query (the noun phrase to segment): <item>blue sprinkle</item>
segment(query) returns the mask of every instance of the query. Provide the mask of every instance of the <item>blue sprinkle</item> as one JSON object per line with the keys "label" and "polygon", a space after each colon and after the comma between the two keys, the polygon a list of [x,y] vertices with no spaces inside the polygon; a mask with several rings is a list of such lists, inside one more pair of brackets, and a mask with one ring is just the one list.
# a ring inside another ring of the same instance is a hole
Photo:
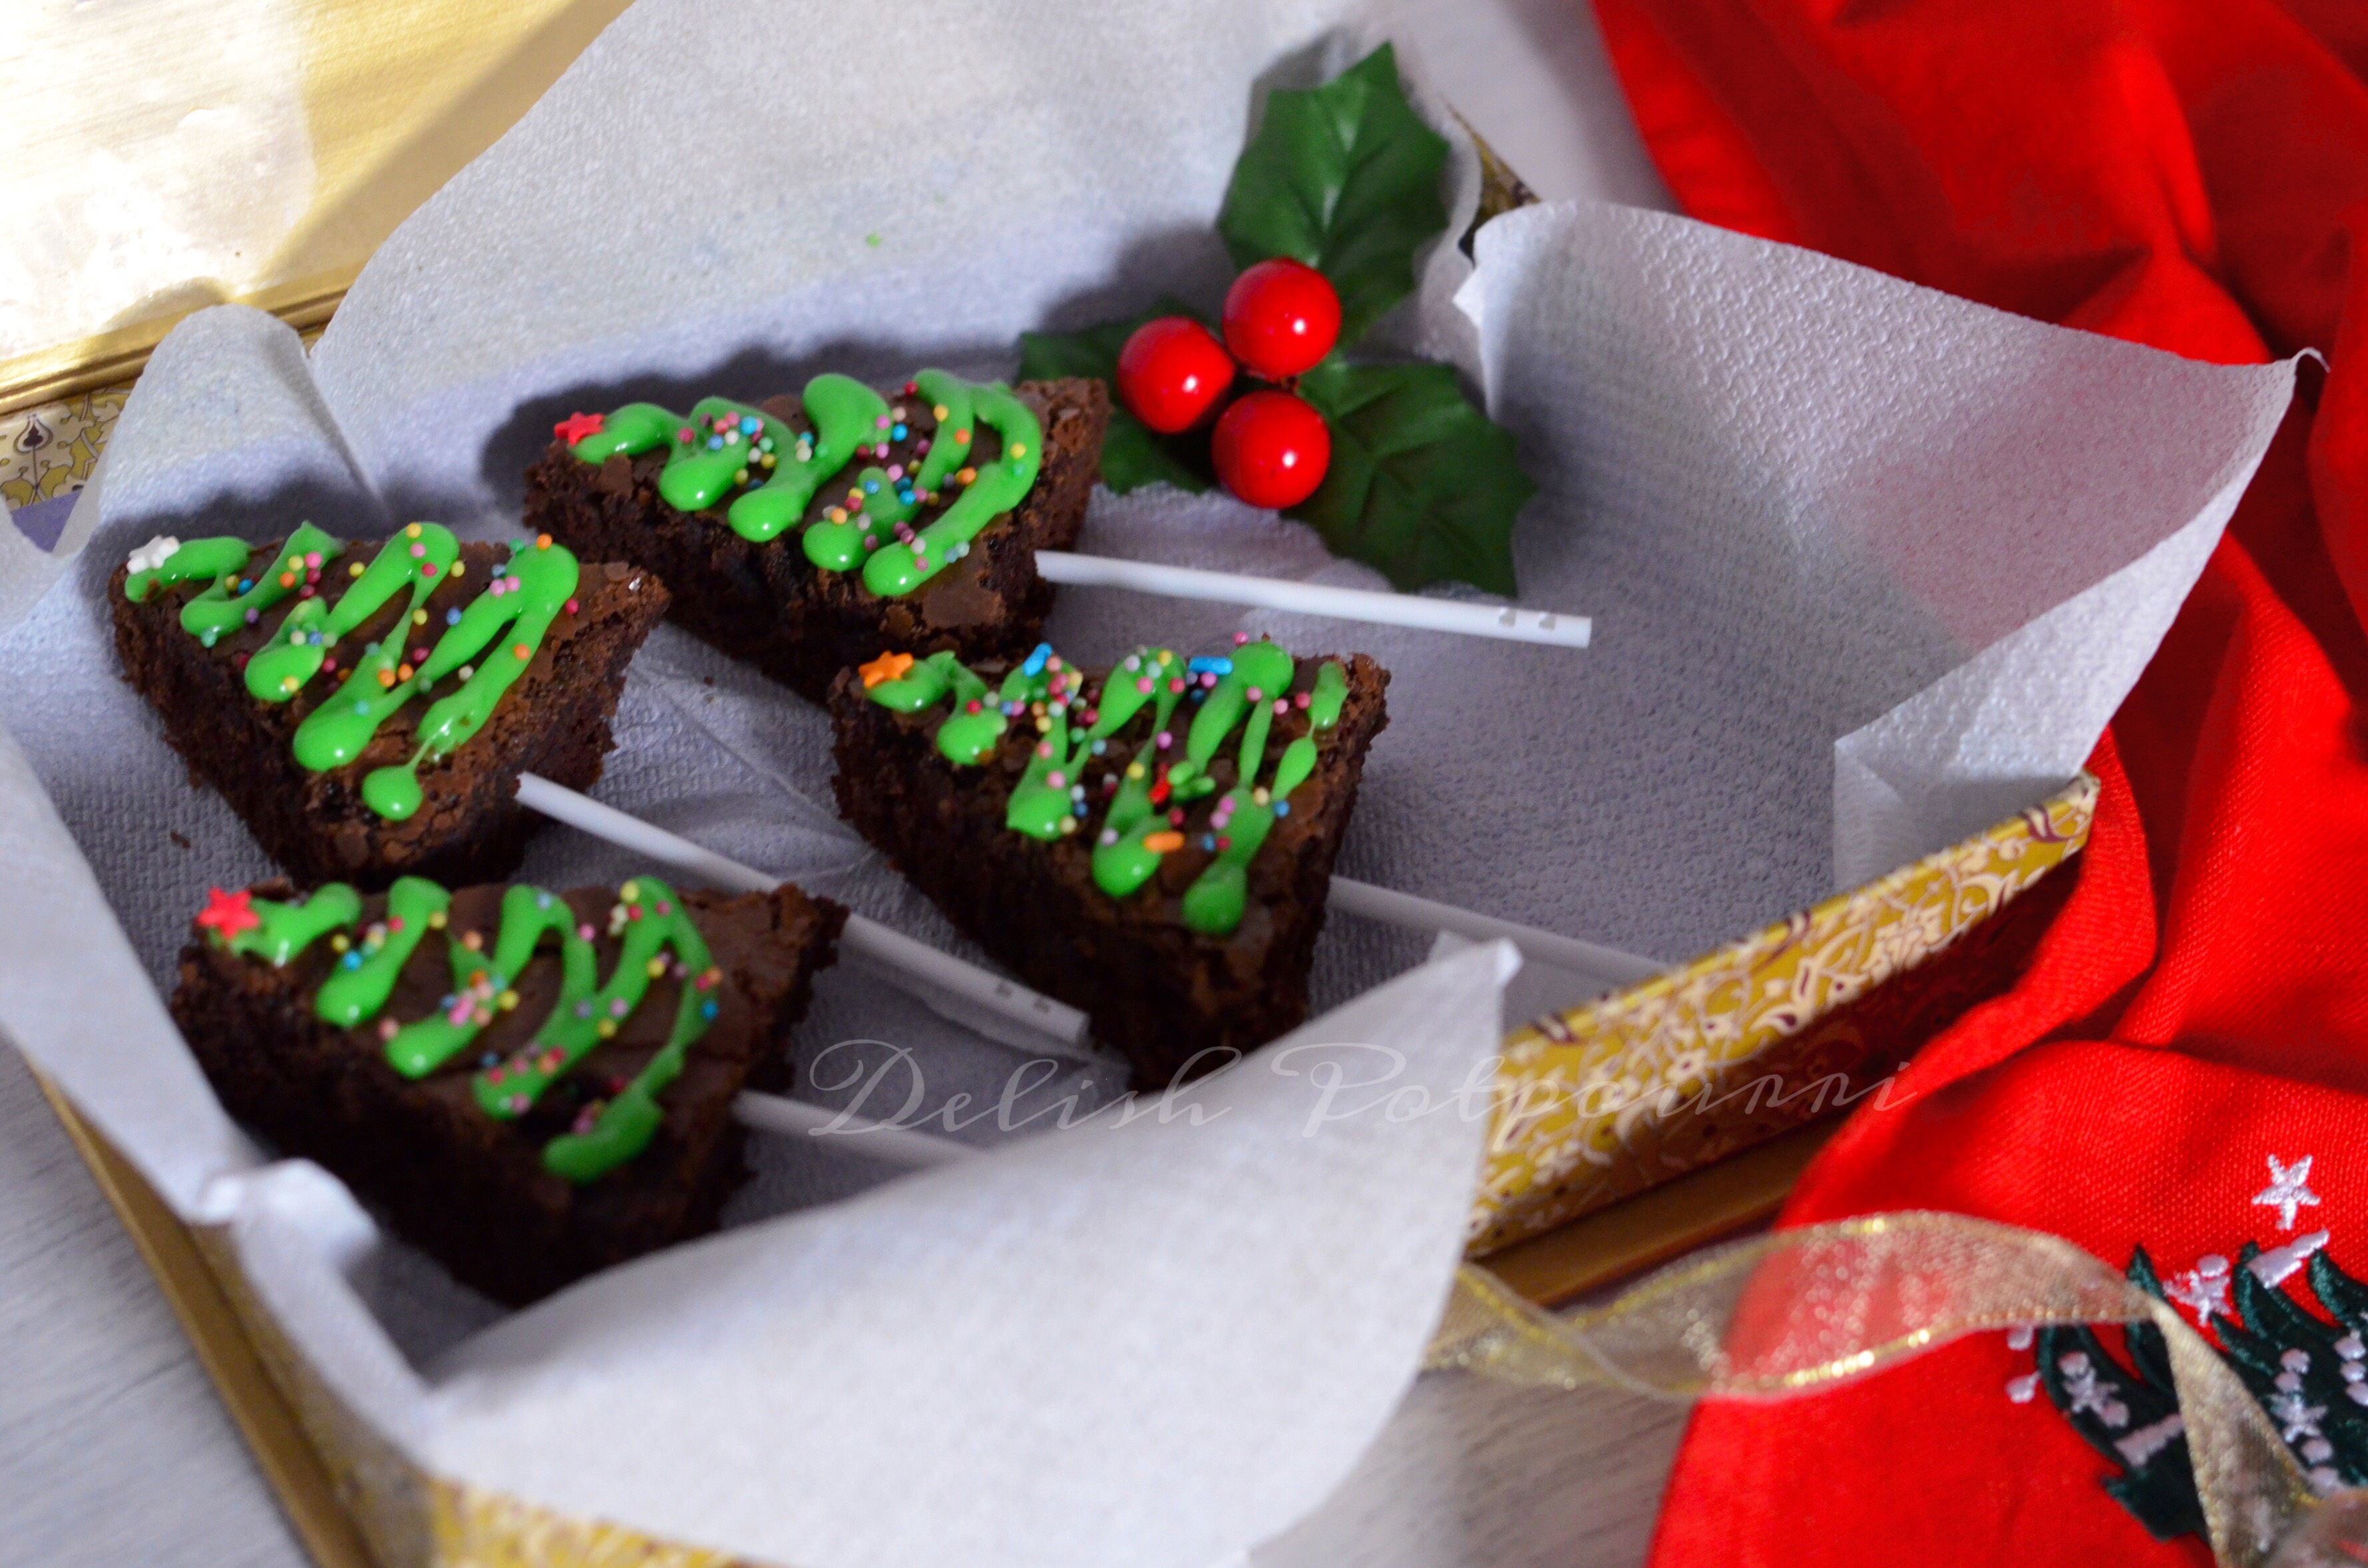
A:
{"label": "blue sprinkle", "polygon": [[321,632],[315,631],[309,635],[309,644],[316,647],[324,645],[324,637]]}
{"label": "blue sprinkle", "polygon": [[369,710],[368,700],[358,700],[354,705],[354,710],[359,713],[367,713]]}
{"label": "blue sprinkle", "polygon": [[457,607],[447,609],[445,619],[448,626],[456,626],[461,621],[461,612]]}
{"label": "blue sprinkle", "polygon": [[1025,675],[1032,676],[1042,672],[1053,651],[1049,643],[1041,642],[1027,657],[1022,665],[1022,671]]}
{"label": "blue sprinkle", "polygon": [[1203,656],[1191,658],[1188,662],[1188,674],[1214,673],[1222,677],[1232,675],[1234,666],[1230,658],[1223,657]]}
{"label": "blue sprinkle", "polygon": [[1090,749],[1093,756],[1101,756],[1107,754],[1107,740],[1098,739],[1092,742]]}
{"label": "blue sprinkle", "polygon": [[700,1009],[701,1017],[711,1020],[717,1016],[720,1010],[718,1003],[712,999],[703,1003]]}
{"label": "blue sprinkle", "polygon": [[863,484],[864,491],[868,494],[877,494],[880,488],[880,483],[875,480],[866,480]]}
{"label": "blue sprinkle", "polygon": [[899,422],[894,426],[891,431],[892,439],[898,440],[905,439],[908,433],[907,426]]}
{"label": "blue sprinkle", "polygon": [[1287,817],[1290,813],[1291,807],[1287,801],[1275,801],[1272,807],[1273,814],[1278,818]]}
{"label": "blue sprinkle", "polygon": [[1213,852],[1216,847],[1215,838],[1213,835],[1204,835],[1202,838],[1202,846],[1204,850]]}
{"label": "blue sprinkle", "polygon": [[440,998],[438,1008],[438,1012],[449,1012],[456,1005],[457,999],[455,995],[449,994]]}
{"label": "blue sprinkle", "polygon": [[356,970],[361,966],[362,959],[359,952],[349,949],[342,958],[341,962],[343,967],[349,970]]}
{"label": "blue sprinkle", "polygon": [[536,896],[536,904],[539,909],[549,909],[553,902],[552,896],[547,892],[538,892]]}
{"label": "blue sprinkle", "polygon": [[481,1055],[480,1065],[482,1069],[489,1070],[498,1064],[499,1059],[496,1053],[489,1051]]}
{"label": "blue sprinkle", "polygon": [[724,444],[722,435],[710,435],[706,444],[710,450],[720,450]]}
{"label": "blue sprinkle", "polygon": [[741,419],[739,427],[744,434],[755,435],[762,428],[761,421],[757,416],[744,415]]}
{"label": "blue sprinkle", "polygon": [[241,594],[249,591],[254,587],[253,579],[242,579],[239,583],[238,587]]}
{"label": "blue sprinkle", "polygon": [[589,1002],[583,1002],[576,1005],[575,1015],[579,1019],[589,1019],[593,1015],[593,1007]]}

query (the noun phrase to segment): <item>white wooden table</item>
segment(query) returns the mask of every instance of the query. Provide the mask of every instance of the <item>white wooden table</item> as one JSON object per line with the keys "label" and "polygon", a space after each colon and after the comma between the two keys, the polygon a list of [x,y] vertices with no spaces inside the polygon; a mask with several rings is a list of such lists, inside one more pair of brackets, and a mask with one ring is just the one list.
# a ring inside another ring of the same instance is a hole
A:
{"label": "white wooden table", "polygon": [[[0,1567],[301,1568],[304,1558],[141,1260],[15,1052],[0,1045]],[[1619,1396],[1511,1392],[1458,1377],[1421,1381],[1375,1448],[1324,1510],[1256,1556],[1262,1568],[1519,1568],[1631,1564],[1642,1560],[1682,1411]],[[1394,31],[1510,166],[1546,199],[1581,195],[1667,208],[1668,195],[1642,153],[1583,0],[1398,0]]]}

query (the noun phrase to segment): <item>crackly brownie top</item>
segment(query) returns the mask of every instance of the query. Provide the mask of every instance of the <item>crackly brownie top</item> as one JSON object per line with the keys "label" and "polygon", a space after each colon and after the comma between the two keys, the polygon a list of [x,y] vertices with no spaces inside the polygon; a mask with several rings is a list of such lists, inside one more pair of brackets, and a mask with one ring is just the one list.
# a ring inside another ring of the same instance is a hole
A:
{"label": "crackly brownie top", "polygon": [[[415,521],[381,545],[343,542],[307,522],[277,545],[252,546],[238,539],[153,540],[130,556],[122,589],[127,600],[140,604],[160,591],[177,597],[180,626],[209,650],[217,648],[243,670],[246,691],[258,702],[288,705],[300,716],[291,742],[298,763],[317,773],[354,763],[385,726],[407,731],[413,752],[405,762],[374,769],[362,781],[362,800],[383,819],[405,821],[422,806],[419,765],[442,760],[480,731],[534,658],[555,622],[578,614],[579,563],[545,534],[510,548],[462,544],[441,524]],[[415,698],[433,699],[417,714],[406,711]]]}
{"label": "crackly brownie top", "polygon": [[724,520],[741,537],[762,544],[796,527],[806,559],[823,572],[860,572],[865,587],[884,597],[908,594],[966,552],[980,531],[1024,501],[1036,481],[1043,456],[1042,427],[1033,408],[1002,383],[975,384],[940,369],[924,369],[890,397],[848,376],[827,372],[808,381],[800,399],[775,399],[756,407],[719,397],[703,398],[685,417],[651,403],[632,403],[606,415],[578,413],[554,428],[578,460],[597,465],[618,454],[665,453],[656,488],[666,503],[688,514],[727,504]]}
{"label": "crackly brownie top", "polygon": [[1008,796],[1006,827],[1049,844],[1077,834],[1088,836],[1093,881],[1109,897],[1123,898],[1149,883],[1171,857],[1190,878],[1179,903],[1184,925],[1205,936],[1226,937],[1241,926],[1249,892],[1248,868],[1280,819],[1289,816],[1292,793],[1314,775],[1349,693],[1347,669],[1338,659],[1297,659],[1274,642],[1241,638],[1229,655],[1185,658],[1166,648],[1142,648],[1105,673],[1081,670],[1042,644],[995,684],[946,652],[917,661],[906,653],[889,653],[860,670],[870,701],[899,713],[926,719],[942,710],[933,739],[938,753],[959,767],[983,769]]}
{"label": "crackly brownie top", "polygon": [[373,1031],[393,1071],[493,1119],[551,1136],[541,1153],[543,1168],[573,1183],[587,1183],[635,1157],[648,1145],[664,1118],[656,1097],[682,1074],[690,1051],[729,1005],[743,1013],[690,911],[669,887],[644,875],[616,888],[558,894],[523,884],[450,891],[423,878],[400,879],[381,896],[334,882],[290,903],[215,889],[195,922],[213,949],[280,972],[274,980],[312,991],[311,1012],[332,1028]]}

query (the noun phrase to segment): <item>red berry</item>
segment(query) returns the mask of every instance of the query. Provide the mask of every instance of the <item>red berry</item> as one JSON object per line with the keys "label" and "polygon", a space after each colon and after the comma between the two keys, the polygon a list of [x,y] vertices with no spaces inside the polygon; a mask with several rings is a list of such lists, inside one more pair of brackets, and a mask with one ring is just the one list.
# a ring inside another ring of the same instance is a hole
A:
{"label": "red berry", "polygon": [[1296,394],[1277,391],[1258,391],[1236,400],[1221,416],[1212,434],[1212,457],[1219,475],[1228,491],[1250,505],[1273,509],[1284,509],[1307,498],[1321,484],[1328,466],[1331,441],[1323,415]]}
{"label": "red berry", "polygon": [[1151,320],[1130,335],[1117,360],[1118,392],[1126,407],[1154,431],[1176,433],[1192,426],[1222,397],[1235,375],[1235,366],[1211,331],[1187,316],[1171,316]]}
{"label": "red berry", "polygon": [[1294,377],[1313,368],[1329,353],[1338,340],[1341,317],[1338,296],[1323,273],[1288,258],[1274,258],[1253,265],[1236,278],[1227,293],[1222,318],[1225,343],[1238,360],[1254,373],[1273,381]]}

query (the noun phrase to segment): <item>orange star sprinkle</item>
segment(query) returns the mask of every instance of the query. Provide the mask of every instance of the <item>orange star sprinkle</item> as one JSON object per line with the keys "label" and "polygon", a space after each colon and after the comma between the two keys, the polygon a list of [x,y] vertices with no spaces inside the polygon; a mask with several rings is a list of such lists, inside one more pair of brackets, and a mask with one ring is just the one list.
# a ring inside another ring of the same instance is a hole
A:
{"label": "orange star sprinkle", "polygon": [[234,939],[245,931],[258,926],[262,918],[251,908],[251,894],[245,889],[233,893],[215,887],[209,891],[207,907],[195,917],[195,925],[211,930],[225,943]]}
{"label": "orange star sprinkle", "polygon": [[901,653],[883,653],[881,656],[870,663],[859,666],[859,672],[867,691],[884,682],[901,679],[916,662],[912,654]]}

